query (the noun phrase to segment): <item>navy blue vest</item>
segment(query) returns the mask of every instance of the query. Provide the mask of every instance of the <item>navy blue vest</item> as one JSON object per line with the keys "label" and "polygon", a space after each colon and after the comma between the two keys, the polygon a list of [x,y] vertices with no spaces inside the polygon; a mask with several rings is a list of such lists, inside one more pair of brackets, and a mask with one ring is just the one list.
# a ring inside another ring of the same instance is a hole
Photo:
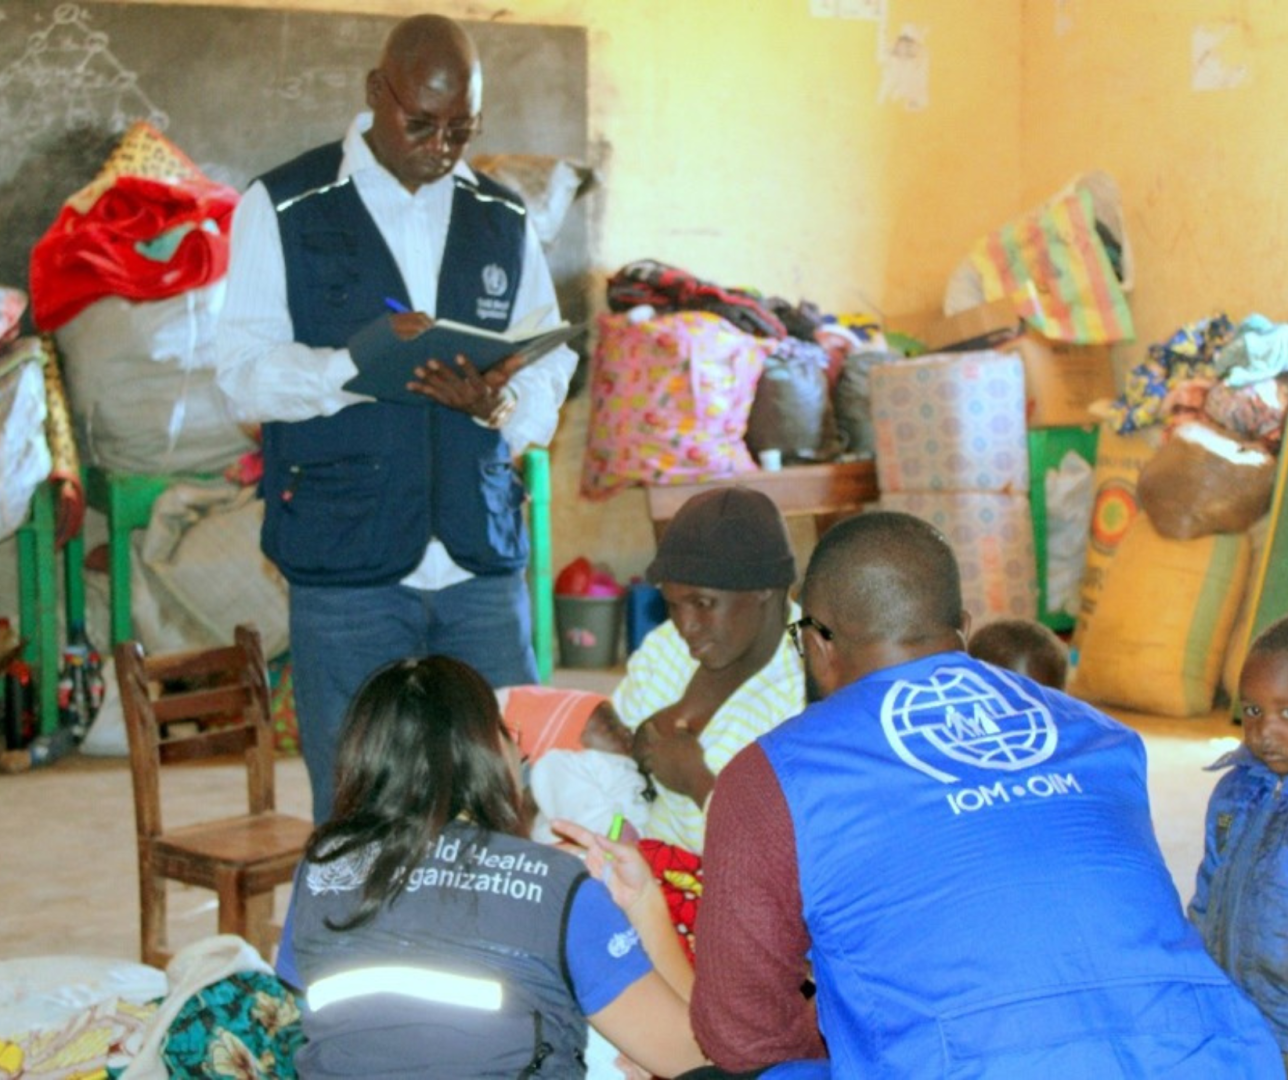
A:
{"label": "navy blue vest", "polygon": [[[501,989],[501,1007],[495,1012],[467,1007],[459,997],[452,1006],[391,993],[359,994],[306,1014],[303,1022],[309,1043],[297,1061],[303,1075],[322,1077],[462,1077],[512,1080],[535,1062],[537,1076],[566,1079],[583,1076],[587,1026],[577,1004],[566,957],[569,913],[573,898],[587,876],[581,861],[552,847],[500,834],[478,834],[471,828],[453,822],[410,876],[405,891],[361,927],[339,933],[328,928],[353,913],[374,852],[356,853],[327,864],[304,863],[297,872],[292,900],[291,937],[299,974],[308,989],[316,994],[322,981],[335,974],[400,966],[429,981],[441,972],[483,981]],[[375,980],[380,989],[389,985],[387,977]]]}
{"label": "navy blue vest", "polygon": [[[463,413],[428,401],[423,406],[373,402],[348,407],[329,417],[263,424],[265,518],[261,546],[292,584],[358,586],[396,583],[417,566],[431,537],[438,537],[456,563],[474,574],[509,573],[525,566],[528,548],[522,510],[525,493],[503,438]],[[343,150],[338,142],[311,151],[261,177],[277,211],[285,264],[289,308],[297,341],[313,347],[344,347],[355,332],[387,310],[386,297],[411,306],[406,286],[383,239],[350,180],[337,180]],[[476,186],[457,178],[437,300],[437,316],[496,330],[507,328],[523,266],[526,214],[518,198],[482,176]]]}

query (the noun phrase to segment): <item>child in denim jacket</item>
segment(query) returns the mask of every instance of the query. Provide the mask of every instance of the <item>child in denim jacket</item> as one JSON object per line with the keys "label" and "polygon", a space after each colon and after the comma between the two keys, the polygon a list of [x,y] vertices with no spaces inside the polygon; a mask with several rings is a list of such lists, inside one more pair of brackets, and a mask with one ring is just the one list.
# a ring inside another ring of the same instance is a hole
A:
{"label": "child in denim jacket", "polygon": [[1203,937],[1208,951],[1262,1012],[1273,1029],[1288,1068],[1288,797],[1283,790],[1288,768],[1288,617],[1272,625],[1254,640],[1241,672],[1239,686],[1244,742],[1210,767],[1229,770],[1216,784],[1207,811],[1204,858],[1198,872],[1196,891],[1187,911]]}

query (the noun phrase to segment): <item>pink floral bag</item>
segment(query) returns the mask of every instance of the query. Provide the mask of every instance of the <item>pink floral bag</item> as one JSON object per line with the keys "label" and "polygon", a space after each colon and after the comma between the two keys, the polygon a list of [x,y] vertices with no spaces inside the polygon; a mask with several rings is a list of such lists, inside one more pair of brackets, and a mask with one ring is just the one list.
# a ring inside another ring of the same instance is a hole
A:
{"label": "pink floral bag", "polygon": [[748,335],[720,317],[706,312],[684,311],[635,322],[626,314],[600,315],[591,378],[591,415],[580,490],[586,498],[603,499],[629,485],[699,482],[756,470],[744,440],[755,390],[767,356],[777,342]]}

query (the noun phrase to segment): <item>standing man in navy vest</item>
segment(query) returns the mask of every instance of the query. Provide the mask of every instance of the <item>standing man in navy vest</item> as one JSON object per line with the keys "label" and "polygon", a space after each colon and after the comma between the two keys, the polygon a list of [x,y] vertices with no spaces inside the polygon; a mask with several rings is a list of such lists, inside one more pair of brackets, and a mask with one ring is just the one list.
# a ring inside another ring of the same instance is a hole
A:
{"label": "standing man in navy vest", "polygon": [[290,582],[290,631],[296,705],[317,822],[330,815],[334,747],[347,703],[370,672],[392,658],[442,652],[471,664],[495,686],[537,681],[524,572],[528,551],[515,454],[551,439],[577,358],[564,346],[519,371],[508,360],[480,375],[465,358],[426,356],[415,385],[423,405],[377,401],[343,388],[358,371],[349,341],[374,320],[387,317],[396,328],[437,316],[497,331],[546,308],[545,325],[559,321],[554,289],[536,233],[518,196],[472,171],[461,158],[481,126],[482,73],[476,47],[460,24],[427,14],[398,23],[366,82],[366,104],[341,142],[315,148],[253,182],[235,212],[227,298],[219,333],[218,381],[243,421],[262,422],[264,455],[262,548]]}

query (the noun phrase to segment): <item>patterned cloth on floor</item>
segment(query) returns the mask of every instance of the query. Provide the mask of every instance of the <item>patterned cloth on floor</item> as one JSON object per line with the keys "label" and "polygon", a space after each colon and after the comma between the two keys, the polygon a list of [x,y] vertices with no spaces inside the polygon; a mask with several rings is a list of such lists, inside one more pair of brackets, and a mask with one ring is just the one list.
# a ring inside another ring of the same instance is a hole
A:
{"label": "patterned cloth on floor", "polygon": [[189,998],[170,1025],[161,1055],[171,1078],[233,1077],[239,1080],[288,1080],[296,1075],[294,1056],[304,1043],[299,1004],[295,994],[274,975],[254,971],[233,974],[205,988]]}
{"label": "patterned cloth on floor", "polygon": [[142,1031],[158,1009],[158,1002],[139,1004],[115,998],[91,1006],[55,1028],[0,1038],[0,1077],[4,1080],[93,1080],[118,1076],[131,1058]]}

